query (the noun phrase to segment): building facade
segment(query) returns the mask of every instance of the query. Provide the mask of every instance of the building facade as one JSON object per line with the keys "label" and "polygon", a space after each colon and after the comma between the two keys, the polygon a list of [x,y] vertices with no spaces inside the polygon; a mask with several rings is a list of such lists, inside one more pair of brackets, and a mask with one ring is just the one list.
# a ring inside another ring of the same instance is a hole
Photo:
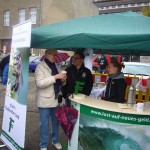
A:
{"label": "building facade", "polygon": [[[150,5],[150,0],[92,0],[92,2],[99,8],[99,12],[100,16],[102,14],[107,14],[123,12],[131,11],[141,13],[142,6],[143,7],[149,7]],[[150,56],[145,56],[147,57],[141,56],[142,57],[136,56],[123,56],[123,58],[127,61],[132,61],[149,62],[150,60]]]}
{"label": "building facade", "polygon": [[[5,53],[9,52],[11,47],[12,27],[17,24],[22,23],[27,20],[31,19],[33,28],[36,27],[44,25],[58,22],[63,21],[70,19],[84,16],[97,15],[98,15],[99,11],[97,7],[91,2],[91,0],[44,0],[0,0],[0,50],[2,50],[4,54]],[[83,7],[85,8],[87,9],[83,9]]]}
{"label": "building facade", "polygon": [[150,6],[150,0],[92,0],[95,5],[99,8],[99,14],[105,14],[114,13],[123,12],[130,11],[137,12],[141,12],[141,8],[143,7]]}

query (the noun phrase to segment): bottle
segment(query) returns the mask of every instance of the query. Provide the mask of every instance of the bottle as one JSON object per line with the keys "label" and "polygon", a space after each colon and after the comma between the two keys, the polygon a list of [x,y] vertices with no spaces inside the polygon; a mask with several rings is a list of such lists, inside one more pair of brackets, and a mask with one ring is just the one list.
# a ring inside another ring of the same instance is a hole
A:
{"label": "bottle", "polygon": [[128,106],[132,106],[134,103],[134,87],[131,85],[128,92],[128,101],[127,102]]}

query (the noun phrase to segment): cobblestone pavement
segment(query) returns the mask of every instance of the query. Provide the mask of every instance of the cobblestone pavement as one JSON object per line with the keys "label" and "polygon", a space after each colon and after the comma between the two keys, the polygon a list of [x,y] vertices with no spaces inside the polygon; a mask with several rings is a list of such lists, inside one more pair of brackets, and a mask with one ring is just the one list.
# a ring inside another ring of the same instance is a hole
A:
{"label": "cobblestone pavement", "polygon": [[[39,150],[39,116],[38,111],[35,100],[35,93],[36,88],[34,78],[34,73],[29,73],[28,88],[28,97],[27,112],[26,127],[25,144],[25,150]],[[5,98],[5,92],[1,90],[2,88],[2,84],[0,83],[0,132],[2,128],[3,113],[2,109],[3,109]],[[59,129],[59,142],[64,145],[67,145],[67,139],[65,134],[61,127]],[[49,150],[55,150],[50,141],[50,143],[48,149]],[[0,150],[8,150],[7,146],[2,148],[0,148]],[[0,146],[2,144],[4,144],[0,142]]]}

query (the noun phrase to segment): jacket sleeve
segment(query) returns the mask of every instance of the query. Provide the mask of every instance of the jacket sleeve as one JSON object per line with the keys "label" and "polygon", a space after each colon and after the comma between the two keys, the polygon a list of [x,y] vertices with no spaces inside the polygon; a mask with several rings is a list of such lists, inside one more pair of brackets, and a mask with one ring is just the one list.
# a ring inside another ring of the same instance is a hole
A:
{"label": "jacket sleeve", "polygon": [[67,98],[68,94],[70,94],[74,93],[74,79],[73,75],[74,75],[73,71],[70,67],[66,69],[67,73],[67,75],[66,84],[62,86],[61,90],[62,92],[63,97],[66,98]]}
{"label": "jacket sleeve", "polygon": [[42,88],[46,88],[51,85],[52,85],[56,82],[55,77],[51,75],[50,71],[46,70],[46,68],[45,68],[40,64],[36,67],[35,74],[35,79],[37,87]]}
{"label": "jacket sleeve", "polygon": [[106,58],[105,61],[105,66],[108,66],[108,62]]}
{"label": "jacket sleeve", "polygon": [[87,75],[87,77],[84,91],[85,95],[89,96],[92,90],[93,84],[93,79],[92,74],[90,70],[88,70]]}
{"label": "jacket sleeve", "polygon": [[9,65],[7,63],[6,65],[3,72],[2,81],[3,85],[6,86],[7,84],[8,77]]}
{"label": "jacket sleeve", "polygon": [[119,100],[116,102],[120,103],[124,103],[125,101],[126,88],[127,86],[126,81],[123,79],[121,79],[121,81],[120,79],[118,83],[117,81],[117,88],[118,96],[117,100]]}

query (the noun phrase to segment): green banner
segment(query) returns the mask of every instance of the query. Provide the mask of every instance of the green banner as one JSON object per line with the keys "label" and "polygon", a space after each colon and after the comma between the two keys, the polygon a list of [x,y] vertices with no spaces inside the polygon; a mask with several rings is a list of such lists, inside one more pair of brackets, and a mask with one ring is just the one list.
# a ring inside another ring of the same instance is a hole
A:
{"label": "green banner", "polygon": [[150,125],[150,115],[145,115],[131,114],[116,112],[114,112],[106,110],[98,109],[90,107],[83,105],[81,105],[80,111],[82,112],[80,113],[86,114],[93,117],[98,118],[99,118],[112,121],[117,122],[131,124],[147,125]]}

